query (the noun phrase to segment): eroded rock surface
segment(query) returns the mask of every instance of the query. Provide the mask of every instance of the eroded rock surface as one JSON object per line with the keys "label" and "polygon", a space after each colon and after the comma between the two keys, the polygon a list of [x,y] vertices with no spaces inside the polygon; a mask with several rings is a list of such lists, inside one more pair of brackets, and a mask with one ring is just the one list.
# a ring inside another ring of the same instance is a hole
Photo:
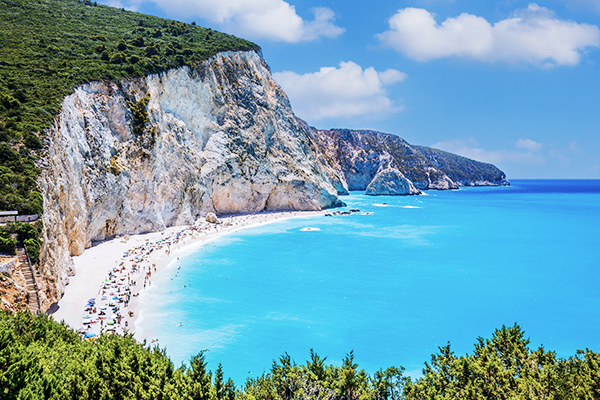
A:
{"label": "eroded rock surface", "polygon": [[419,194],[421,190],[444,190],[457,189],[461,186],[508,185],[505,174],[493,165],[479,162],[438,150],[420,146],[413,146],[398,136],[374,131],[361,131],[344,129],[318,130],[310,127],[308,131],[311,139],[316,142],[324,154],[326,159],[336,172],[337,176],[342,177],[348,190],[366,191],[369,195],[406,195]]}
{"label": "eroded rock surface", "polygon": [[47,151],[41,182],[44,199],[42,265],[45,284],[42,295],[45,307],[59,299],[73,270],[70,257],[81,253],[95,241],[101,241],[121,235],[161,230],[173,225],[189,224],[209,212],[219,214],[259,212],[265,210],[318,210],[342,204],[337,196],[340,180],[329,166],[317,162],[319,149],[307,139],[305,126],[294,117],[286,95],[273,79],[265,61],[255,52],[220,53],[192,71],[186,67],[134,80],[90,83],[79,87],[62,102],[62,110],[48,136]]}

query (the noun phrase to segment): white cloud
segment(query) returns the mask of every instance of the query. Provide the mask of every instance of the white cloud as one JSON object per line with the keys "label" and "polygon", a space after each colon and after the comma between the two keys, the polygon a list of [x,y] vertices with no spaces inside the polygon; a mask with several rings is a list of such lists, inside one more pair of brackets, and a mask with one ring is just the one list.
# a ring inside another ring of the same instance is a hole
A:
{"label": "white cloud", "polygon": [[383,44],[405,54],[410,58],[420,61],[427,61],[444,57],[460,57],[487,62],[526,62],[541,66],[576,65],[580,60],[582,52],[589,47],[600,47],[600,30],[598,26],[557,19],[551,11],[532,2],[526,9],[519,10],[511,17],[492,24],[482,17],[464,13],[454,18],[448,18],[439,25],[431,13],[424,9],[416,8],[401,9],[389,19],[390,30],[377,35]]}
{"label": "white cloud", "polygon": [[[306,41],[313,41],[323,37],[332,38],[341,35],[345,29],[335,25],[335,14],[330,8],[324,7],[313,8],[314,19],[306,20],[298,15],[294,6],[283,0],[181,0],[128,0],[130,8],[138,8],[143,1],[154,3],[171,16],[183,18],[197,17],[213,22],[221,29],[252,40],[261,39],[294,43]],[[106,0],[115,2],[120,0]]]}
{"label": "white cloud", "polygon": [[509,150],[505,149],[495,150],[487,150],[479,146],[479,142],[475,139],[471,137],[464,139],[459,139],[448,141],[439,142],[429,146],[479,161],[495,164],[506,162],[512,162],[541,165],[546,163],[547,159],[545,156],[529,151]]}
{"label": "white cloud", "polygon": [[290,71],[281,72],[273,74],[276,80],[288,94],[294,110],[299,117],[312,121],[333,117],[368,115],[380,115],[400,111],[401,107],[395,107],[393,102],[388,97],[385,91],[386,86],[403,81],[406,77],[405,73],[392,69],[380,72],[371,67],[365,69],[353,62],[340,62],[339,68],[333,67],[323,67],[317,72],[300,75]]}
{"label": "white cloud", "polygon": [[537,151],[541,149],[543,145],[544,144],[540,143],[534,141],[530,139],[518,139],[515,145],[517,148],[521,148],[526,149],[532,151]]}

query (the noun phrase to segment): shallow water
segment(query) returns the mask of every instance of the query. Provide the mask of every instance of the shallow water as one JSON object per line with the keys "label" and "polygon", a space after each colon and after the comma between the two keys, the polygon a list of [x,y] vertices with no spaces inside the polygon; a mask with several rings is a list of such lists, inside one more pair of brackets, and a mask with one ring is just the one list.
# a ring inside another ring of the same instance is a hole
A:
{"label": "shallow water", "polygon": [[577,349],[600,348],[600,181],[518,181],[507,188],[467,188],[457,191],[430,191],[424,196],[411,197],[367,196],[356,194],[342,198],[350,208],[359,208],[361,213],[348,216],[293,219],[243,231],[220,239],[173,263],[157,277],[140,298],[144,302],[142,327],[148,338],[155,338],[178,365],[203,349],[213,371],[221,361],[226,376],[231,376],[238,385],[270,368],[272,361],[287,351],[297,362],[305,362],[311,348],[336,365],[352,349],[360,366],[370,372],[393,365],[405,367],[410,375],[417,375],[438,347],[450,341],[457,354],[471,352],[477,336],[489,337],[496,328],[517,322],[531,338],[532,346],[543,344],[563,358],[574,354]]}

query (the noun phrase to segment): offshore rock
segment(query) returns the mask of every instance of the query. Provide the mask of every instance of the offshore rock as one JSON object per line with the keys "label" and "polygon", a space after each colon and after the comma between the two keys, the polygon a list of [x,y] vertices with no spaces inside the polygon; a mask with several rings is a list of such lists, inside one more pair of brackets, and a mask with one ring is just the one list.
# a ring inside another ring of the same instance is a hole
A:
{"label": "offshore rock", "polygon": [[374,178],[366,189],[365,193],[368,195],[416,195],[421,193],[419,189],[415,188],[412,182],[405,177],[397,168],[389,168],[381,171]]}
{"label": "offshore rock", "polygon": [[183,68],[141,78],[116,82],[95,82],[78,87],[73,94],[63,100],[62,109],[47,137],[47,153],[40,182],[44,199],[42,264],[44,308],[59,299],[73,271],[71,256],[80,254],[95,241],[101,241],[121,235],[163,230],[168,226],[190,224],[209,211],[218,214],[259,212],[265,210],[316,210],[343,205],[337,196],[342,181],[330,166],[317,161],[322,156],[318,147],[307,138],[305,126],[296,119],[285,94],[273,79],[265,61],[255,52],[220,53],[193,70]]}

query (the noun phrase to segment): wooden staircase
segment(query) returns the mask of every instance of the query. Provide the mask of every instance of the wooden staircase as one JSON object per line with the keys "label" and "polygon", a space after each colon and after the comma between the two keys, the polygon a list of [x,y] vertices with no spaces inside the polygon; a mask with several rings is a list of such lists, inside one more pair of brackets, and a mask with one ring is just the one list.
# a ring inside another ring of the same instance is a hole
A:
{"label": "wooden staircase", "polygon": [[25,256],[25,250],[22,248],[18,248],[17,251],[18,258],[18,262],[22,272],[25,279],[27,289],[29,296],[29,308],[32,313],[37,314],[40,310],[40,305],[38,293],[38,289],[34,273],[33,268],[30,263]]}

